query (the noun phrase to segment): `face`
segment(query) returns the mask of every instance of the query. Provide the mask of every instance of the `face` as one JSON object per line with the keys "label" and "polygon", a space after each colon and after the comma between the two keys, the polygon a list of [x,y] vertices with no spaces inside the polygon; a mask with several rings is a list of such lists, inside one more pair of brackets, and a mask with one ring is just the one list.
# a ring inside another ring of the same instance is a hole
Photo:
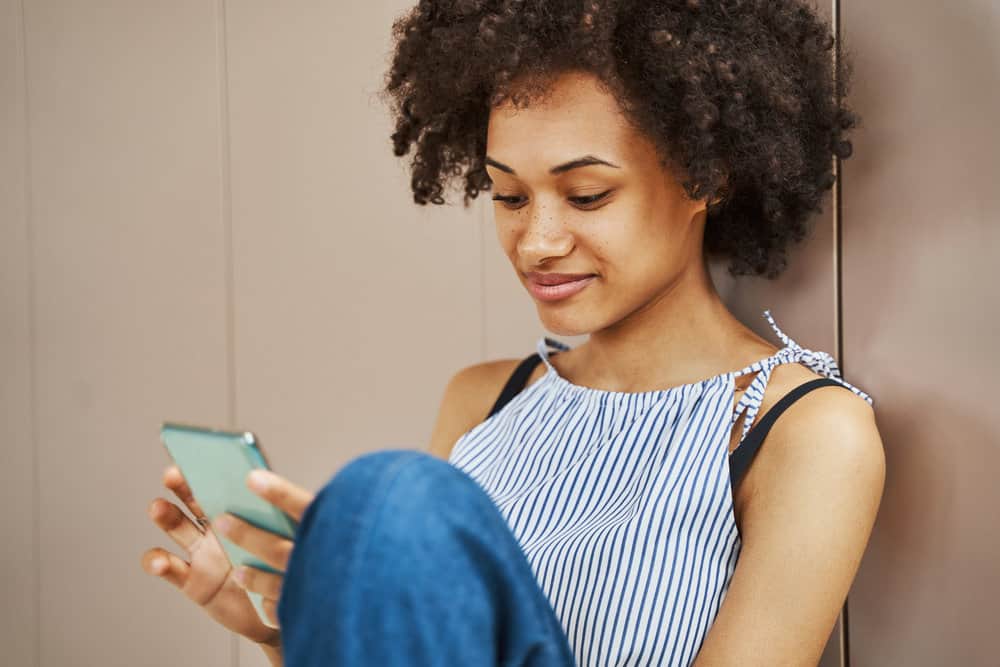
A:
{"label": "face", "polygon": [[[676,176],[660,163],[654,144],[626,122],[614,98],[599,88],[595,76],[571,71],[557,78],[546,101],[516,111],[509,105],[494,108],[489,119],[487,145],[487,171],[491,179],[497,238],[526,290],[533,296],[543,327],[558,335],[580,335],[618,326],[654,304],[689,272],[703,270],[702,243],[706,202],[689,200]],[[577,284],[534,292],[530,272],[592,275]],[[585,164],[593,158],[610,164]]]}

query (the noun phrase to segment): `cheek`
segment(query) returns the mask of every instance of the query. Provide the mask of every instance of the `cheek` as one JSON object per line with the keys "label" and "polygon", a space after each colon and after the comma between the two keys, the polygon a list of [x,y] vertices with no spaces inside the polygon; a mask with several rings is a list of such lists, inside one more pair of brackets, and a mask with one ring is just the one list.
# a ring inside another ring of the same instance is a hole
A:
{"label": "cheek", "polygon": [[599,254],[602,267],[611,288],[641,293],[649,286],[655,287],[670,279],[678,263],[677,254],[683,245],[664,225],[640,224],[622,227],[612,233],[606,233],[591,241],[594,252]]}
{"label": "cheek", "polygon": [[513,224],[503,224],[499,222],[495,226],[495,233],[497,241],[500,247],[507,256],[512,259],[515,253],[517,240],[517,232]]}

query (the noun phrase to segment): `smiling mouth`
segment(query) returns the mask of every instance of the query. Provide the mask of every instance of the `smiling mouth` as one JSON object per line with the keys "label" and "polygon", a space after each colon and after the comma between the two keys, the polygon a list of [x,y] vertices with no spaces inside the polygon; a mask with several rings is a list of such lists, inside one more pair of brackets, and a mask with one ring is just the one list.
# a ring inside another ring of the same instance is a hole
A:
{"label": "smiling mouth", "polygon": [[545,273],[529,272],[524,276],[537,284],[544,285],[556,285],[570,282],[574,282],[597,274],[589,274]]}
{"label": "smiling mouth", "polygon": [[588,285],[596,279],[597,275],[587,275],[574,280],[560,282],[553,284],[544,284],[533,278],[529,278],[528,285],[529,291],[538,299],[544,301],[556,301],[564,299],[574,295],[585,289]]}

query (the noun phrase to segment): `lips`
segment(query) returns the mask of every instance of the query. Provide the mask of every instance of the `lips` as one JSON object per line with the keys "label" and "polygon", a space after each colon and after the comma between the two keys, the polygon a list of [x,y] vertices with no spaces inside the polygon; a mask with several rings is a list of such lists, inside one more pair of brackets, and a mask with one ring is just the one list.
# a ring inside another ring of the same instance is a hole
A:
{"label": "lips", "polygon": [[558,285],[578,281],[596,274],[577,274],[555,273],[544,273],[530,272],[526,274],[529,279],[537,284],[547,286]]}
{"label": "lips", "polygon": [[[597,275],[589,274],[547,274],[543,276],[529,277],[527,288],[536,299],[543,302],[554,302],[564,300],[582,291],[591,283],[597,279]],[[554,282],[554,284],[543,284],[540,279],[547,279]]]}

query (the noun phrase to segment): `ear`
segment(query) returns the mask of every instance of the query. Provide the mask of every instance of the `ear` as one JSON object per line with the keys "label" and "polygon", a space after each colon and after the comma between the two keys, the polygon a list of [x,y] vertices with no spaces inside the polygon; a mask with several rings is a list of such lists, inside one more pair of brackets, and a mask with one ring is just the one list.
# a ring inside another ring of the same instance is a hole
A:
{"label": "ear", "polygon": [[723,187],[714,197],[707,197],[692,201],[692,208],[690,209],[691,219],[693,221],[701,218],[703,222],[707,222],[708,212],[713,208],[724,202],[728,193]]}
{"label": "ear", "polygon": [[727,196],[727,190],[723,187],[712,197],[704,197],[700,199],[693,200],[692,205],[693,207],[691,211],[693,215],[704,212],[706,212],[724,202]]}
{"label": "ear", "polygon": [[707,204],[707,208],[711,208],[715,207],[719,205],[725,201],[728,195],[728,191],[723,187]]}

